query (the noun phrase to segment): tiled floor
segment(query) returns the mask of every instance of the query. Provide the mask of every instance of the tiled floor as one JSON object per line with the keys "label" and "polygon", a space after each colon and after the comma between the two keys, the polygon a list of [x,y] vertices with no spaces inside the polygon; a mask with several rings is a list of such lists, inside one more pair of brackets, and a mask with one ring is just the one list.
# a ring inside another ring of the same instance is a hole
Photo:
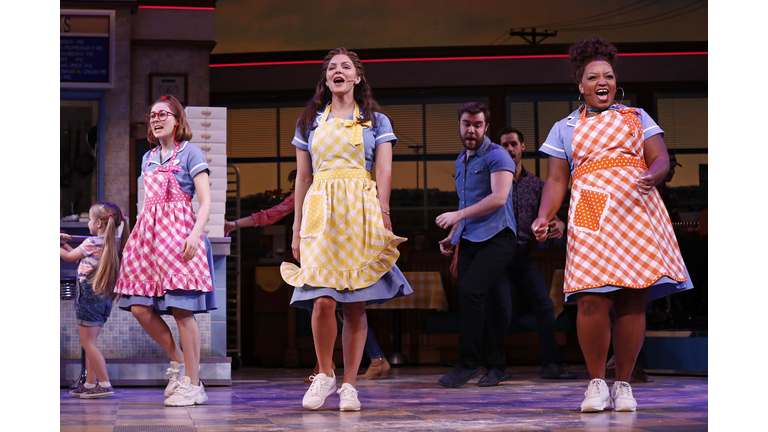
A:
{"label": "tiled floor", "polygon": [[387,379],[357,382],[362,408],[360,412],[338,412],[338,395],[329,396],[321,410],[309,411],[302,408],[301,399],[308,386],[302,379],[311,371],[302,369],[255,369],[235,371],[233,385],[228,387],[209,387],[207,404],[191,407],[165,408],[162,388],[117,388],[115,397],[96,400],[82,400],[69,397],[65,388],[60,391],[61,431],[117,432],[140,431],[274,431],[278,430],[387,431],[528,431],[695,432],[708,430],[708,381],[707,377],[657,376],[654,383],[633,383],[633,391],[638,403],[637,413],[614,413],[609,409],[601,413],[583,414],[578,409],[588,382],[588,375],[584,367],[572,366],[580,374],[577,380],[541,380],[536,367],[508,367],[513,377],[498,387],[478,388],[476,379],[459,389],[444,389],[435,382],[449,367],[411,367],[393,368]]}

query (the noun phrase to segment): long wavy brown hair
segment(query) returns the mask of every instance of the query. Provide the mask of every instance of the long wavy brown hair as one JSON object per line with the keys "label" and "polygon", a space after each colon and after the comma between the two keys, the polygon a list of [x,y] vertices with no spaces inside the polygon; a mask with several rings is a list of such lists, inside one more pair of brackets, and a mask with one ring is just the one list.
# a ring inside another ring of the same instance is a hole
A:
{"label": "long wavy brown hair", "polygon": [[331,59],[337,55],[345,55],[350,58],[356,70],[357,76],[361,77],[360,81],[354,88],[354,99],[360,109],[361,118],[357,119],[359,123],[365,122],[370,120],[373,127],[376,127],[376,112],[383,113],[379,104],[373,99],[371,89],[364,75],[364,68],[361,61],[355,52],[348,50],[344,47],[340,47],[332,50],[325,56],[322,68],[320,80],[316,86],[315,93],[313,97],[307,104],[299,119],[298,124],[299,129],[303,137],[307,140],[310,130],[316,128],[314,122],[318,112],[332,99],[332,94],[326,83],[326,75]]}
{"label": "long wavy brown hair", "polygon": [[[96,267],[89,277],[96,295],[101,293],[102,297],[116,299],[118,295],[113,292],[119,273],[123,250],[130,233],[130,228],[128,220],[123,218],[122,212],[116,204],[105,201],[99,201],[91,207],[95,217],[105,223],[104,241],[102,253]],[[121,222],[125,224],[121,236],[119,248],[116,243],[117,228]]]}

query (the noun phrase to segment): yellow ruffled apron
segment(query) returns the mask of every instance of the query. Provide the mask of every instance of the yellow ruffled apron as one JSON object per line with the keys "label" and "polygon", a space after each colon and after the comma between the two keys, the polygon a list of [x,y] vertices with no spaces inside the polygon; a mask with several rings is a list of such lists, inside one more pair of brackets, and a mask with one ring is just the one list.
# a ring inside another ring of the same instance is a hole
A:
{"label": "yellow ruffled apron", "polygon": [[329,119],[330,103],[320,118],[312,140],[310,148],[314,171],[313,182],[305,196],[302,208],[301,238],[300,249],[301,267],[285,262],[281,266],[281,274],[286,283],[296,287],[328,287],[340,290],[353,290],[371,286],[393,267],[399,256],[397,245],[407,240],[395,235],[384,226],[375,183],[365,168],[365,157],[363,141],[363,127],[370,127],[370,122],[358,123],[359,107],[355,106],[352,120]]}

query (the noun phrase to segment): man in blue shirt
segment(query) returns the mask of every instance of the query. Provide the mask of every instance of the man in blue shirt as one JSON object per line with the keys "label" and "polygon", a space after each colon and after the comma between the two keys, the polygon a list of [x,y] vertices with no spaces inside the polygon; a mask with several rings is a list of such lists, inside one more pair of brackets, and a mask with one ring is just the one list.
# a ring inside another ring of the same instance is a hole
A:
{"label": "man in blue shirt", "polygon": [[[529,244],[538,245],[531,229],[532,221],[537,217],[541,198],[541,193],[544,183],[539,177],[526,171],[521,161],[525,145],[523,133],[513,127],[504,127],[499,132],[500,146],[507,150],[515,163],[515,172],[512,192],[516,224],[517,243],[513,260],[507,268],[507,279],[501,282],[509,289],[513,300],[517,299],[515,288],[521,288],[525,293],[534,311],[540,348],[543,361],[539,376],[546,379],[574,379],[578,376],[574,372],[566,371],[562,366],[562,357],[555,335],[555,313],[543,275],[529,251]],[[565,225],[556,215],[549,225],[548,238],[561,238],[564,232]],[[502,347],[507,333],[507,327],[493,329]],[[498,305],[494,298],[489,305],[493,311]]]}
{"label": "man in blue shirt", "polygon": [[[461,309],[461,319],[459,343],[459,365],[438,380],[439,384],[446,387],[460,387],[481,373],[481,357],[485,360],[487,372],[477,385],[495,385],[504,378],[505,368],[502,351],[490,329],[509,326],[510,307],[502,308],[492,317],[496,322],[486,324],[487,317],[485,312],[489,289],[496,289],[494,297],[509,297],[509,291],[499,289],[498,280],[504,277],[504,271],[514,255],[516,242],[516,228],[511,190],[516,166],[507,151],[487,139],[489,111],[483,103],[472,102],[464,105],[458,110],[461,139],[464,147],[455,164],[455,183],[460,202],[458,211],[443,213],[436,218],[437,225],[444,229],[451,229],[450,234],[439,242],[441,252],[447,256],[452,255],[454,246],[461,239],[462,246],[458,253],[457,271],[458,275],[458,293]],[[511,304],[507,298],[502,304]]]}

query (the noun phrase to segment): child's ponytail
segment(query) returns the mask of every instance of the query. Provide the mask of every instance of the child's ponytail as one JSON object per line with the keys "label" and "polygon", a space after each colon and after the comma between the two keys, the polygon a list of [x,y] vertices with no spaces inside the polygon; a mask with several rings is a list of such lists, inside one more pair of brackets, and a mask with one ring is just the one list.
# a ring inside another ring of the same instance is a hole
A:
{"label": "child's ponytail", "polygon": [[[121,212],[117,205],[110,202],[102,201],[97,203],[93,207],[96,218],[104,222],[106,226],[102,253],[96,268],[93,272],[92,281],[95,294],[101,293],[103,298],[111,298],[114,300],[118,297],[113,291],[118,277],[123,247],[130,231],[128,227],[128,222],[124,220]],[[118,249],[115,239],[117,232],[117,228],[121,222],[126,224],[121,235],[121,241]]]}

